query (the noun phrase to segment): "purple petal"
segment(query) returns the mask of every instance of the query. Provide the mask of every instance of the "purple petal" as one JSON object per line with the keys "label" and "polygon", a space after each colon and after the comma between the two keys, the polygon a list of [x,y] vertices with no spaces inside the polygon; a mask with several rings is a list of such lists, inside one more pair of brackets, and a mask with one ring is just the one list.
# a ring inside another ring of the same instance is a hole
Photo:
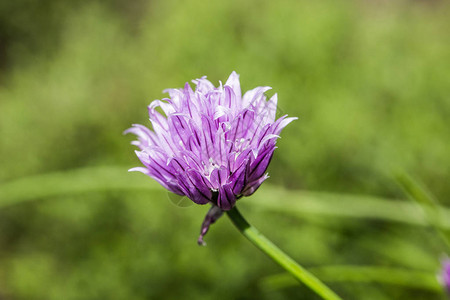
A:
{"label": "purple petal", "polygon": [[233,172],[230,177],[229,181],[231,185],[232,190],[235,196],[236,195],[240,195],[246,183],[246,176],[247,172],[248,160],[244,160],[241,164],[236,171]]}
{"label": "purple petal", "polygon": [[213,121],[205,115],[202,115],[201,119],[202,121],[203,134],[205,138],[205,143],[207,143],[209,145],[213,145],[215,141],[215,137],[216,135],[217,129]]}
{"label": "purple petal", "polygon": [[260,177],[265,173],[270,162],[272,158],[275,147],[268,147],[260,153],[258,155],[255,160],[251,163],[249,170],[248,176],[248,180],[251,181],[257,180]]}
{"label": "purple petal", "polygon": [[236,201],[236,198],[231,189],[231,185],[230,184],[226,184],[219,187],[218,197],[217,204],[221,209],[226,210],[230,210],[234,205]]}
{"label": "purple petal", "polygon": [[276,142],[276,138],[277,139],[281,137],[278,135],[273,134],[269,134],[263,137],[263,138],[259,140],[256,146],[258,150],[262,148],[263,146],[267,146],[270,145],[274,146]]}
{"label": "purple petal", "polygon": [[241,98],[241,89],[240,85],[239,76],[234,70],[229,77],[225,84],[225,86],[230,86],[232,89],[239,102],[240,102]]}
{"label": "purple petal", "polygon": [[179,174],[177,175],[177,179],[179,183],[181,189],[184,193],[187,196],[194,202],[198,204],[207,204],[211,199],[211,197],[207,197],[210,195],[206,195],[203,191],[202,187],[200,187],[193,183],[193,179],[188,177],[188,176],[187,172],[186,174]]}
{"label": "purple petal", "polygon": [[156,111],[154,103],[160,100],[154,100],[148,107],[148,111],[150,120],[153,126],[154,131],[157,132],[155,127],[154,126],[156,124],[160,127],[165,131],[169,130],[168,129],[168,123],[166,118],[157,111]]}
{"label": "purple petal", "polygon": [[247,91],[244,95],[242,100],[243,102],[243,106],[241,107],[245,108],[251,105],[256,106],[254,105],[258,105],[265,92],[271,89],[271,87],[266,86],[264,87],[258,87],[254,89]]}
{"label": "purple petal", "polygon": [[266,124],[265,126],[261,127],[257,127],[254,131],[250,138],[249,144],[254,148],[252,149],[257,149],[258,141],[264,137],[269,131],[271,127],[271,124]]}
{"label": "purple petal", "polygon": [[184,97],[183,98],[184,101],[182,101],[185,106],[185,107],[181,108],[184,109],[187,114],[197,122],[199,118],[198,113],[198,108],[197,108],[192,100],[196,97],[190,86],[187,82],[183,90]]}
{"label": "purple petal", "polygon": [[169,116],[169,121],[170,133],[172,138],[172,142],[176,145],[180,147],[181,147],[181,149],[188,147],[189,143],[189,139],[191,135],[190,129],[188,124],[184,117],[180,115],[175,115],[173,114]]}
{"label": "purple petal", "polygon": [[222,166],[222,167],[214,169],[211,173],[210,176],[210,181],[214,189],[218,190],[220,186],[224,184],[227,180],[228,178],[227,176],[228,172],[227,168]]}
{"label": "purple petal", "polygon": [[266,109],[268,112],[268,118],[267,122],[272,123],[275,121],[277,108],[278,97],[277,93],[275,93],[266,104]]}
{"label": "purple petal", "polygon": [[180,174],[185,173],[189,168],[190,170],[189,166],[183,159],[179,158],[170,158],[167,164],[175,173],[176,174]]}
{"label": "purple petal", "polygon": [[293,121],[299,119],[295,117],[286,118],[287,115],[285,115],[278,119],[272,126],[271,130],[273,134],[279,135],[284,127],[285,127],[290,123]]}
{"label": "purple petal", "polygon": [[[230,108],[220,105],[218,105],[215,109],[214,116],[213,114],[213,119],[216,120],[224,116],[225,116],[230,113]],[[221,122],[226,121],[222,119]]]}
{"label": "purple petal", "polygon": [[213,204],[209,210],[202,224],[201,229],[200,235],[197,241],[199,245],[206,246],[206,244],[203,239],[207,232],[208,232],[210,225],[211,225],[217,221],[222,215],[224,211],[217,206]]}
{"label": "purple petal", "polygon": [[149,111],[155,111],[156,108],[159,107],[162,109],[166,116],[167,116],[170,114],[175,112],[174,106],[166,102],[164,102],[160,100],[154,100],[148,107]]}
{"label": "purple petal", "polygon": [[191,81],[195,84],[196,84],[196,91],[198,91],[204,94],[214,89],[214,85],[208,80],[206,78],[208,77],[204,76],[202,78],[194,80]]}
{"label": "purple petal", "polygon": [[225,135],[222,129],[223,128],[219,128],[216,134],[216,141],[214,145],[214,156],[215,162],[219,165],[223,165],[227,156],[227,152],[225,150],[226,141],[225,140]]}
{"label": "purple petal", "polygon": [[142,149],[151,145],[157,145],[159,141],[157,137],[154,132],[151,131],[151,130],[144,126],[139,124],[133,124],[132,127],[123,132],[125,133],[124,134],[132,133],[138,136],[139,142],[135,144]]}
{"label": "purple petal", "polygon": [[187,171],[187,177],[190,181],[191,183],[194,187],[200,198],[202,198],[206,199],[210,201],[212,197],[212,193],[206,181],[203,177],[198,171],[192,169]]}
{"label": "purple petal", "polygon": [[266,173],[265,175],[254,181],[249,183],[244,189],[244,190],[242,193],[242,195],[247,196],[249,196],[253,194],[268,177],[269,179],[269,177]]}
{"label": "purple petal", "polygon": [[231,125],[231,130],[227,131],[225,135],[226,139],[232,143],[229,151],[231,152],[232,151],[234,147],[234,143],[247,136],[247,133],[252,124],[251,122],[252,122],[254,116],[254,112],[249,110],[246,110],[236,118]]}
{"label": "purple petal", "polygon": [[236,96],[232,88],[228,86],[225,86],[224,89],[225,93],[223,95],[224,97],[221,104],[227,108],[233,109],[231,111],[236,107],[236,103],[237,101]]}

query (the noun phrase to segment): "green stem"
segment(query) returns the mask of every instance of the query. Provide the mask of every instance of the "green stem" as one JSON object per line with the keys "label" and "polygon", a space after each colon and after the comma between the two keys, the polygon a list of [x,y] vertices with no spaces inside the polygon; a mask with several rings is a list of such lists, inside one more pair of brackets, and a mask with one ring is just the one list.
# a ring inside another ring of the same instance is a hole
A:
{"label": "green stem", "polygon": [[292,275],[299,281],[307,286],[324,299],[331,300],[343,300],[317,278],[306,270],[259,232],[259,231],[248,223],[243,217],[235,206],[227,212],[228,216],[241,233],[257,247]]}
{"label": "green stem", "polygon": [[445,232],[440,226],[441,218],[442,220],[441,212],[439,209],[439,204],[436,198],[422,185],[406,173],[404,172],[396,175],[397,182],[399,183],[406,192],[407,195],[412,199],[420,206],[424,213],[426,219],[431,226],[440,238],[447,249],[447,251],[450,251],[450,241]]}

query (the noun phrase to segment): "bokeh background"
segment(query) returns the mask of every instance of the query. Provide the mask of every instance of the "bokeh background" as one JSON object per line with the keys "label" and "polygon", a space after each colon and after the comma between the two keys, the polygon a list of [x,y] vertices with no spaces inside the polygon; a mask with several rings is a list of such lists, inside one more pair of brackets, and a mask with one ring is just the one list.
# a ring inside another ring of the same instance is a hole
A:
{"label": "bokeh background", "polygon": [[216,223],[206,237],[208,247],[197,247],[196,240],[207,207],[174,202],[163,189],[140,173],[127,173],[128,168],[139,165],[128,137],[121,133],[133,123],[148,124],[146,107],[151,100],[163,98],[162,89],[182,86],[186,81],[206,75],[213,83],[224,82],[233,69],[239,73],[244,91],[260,85],[271,85],[279,95],[279,110],[300,118],[284,130],[269,171],[271,177],[255,195],[238,203],[248,220],[346,299],[446,299],[436,277],[446,248],[414,202],[409,200],[392,175],[401,170],[420,181],[446,206],[450,192],[450,34],[450,6],[447,1],[296,1],[105,0],[91,1],[20,0],[0,2],[0,299],[318,299],[311,291],[294,283],[284,272],[242,237],[225,216]]}

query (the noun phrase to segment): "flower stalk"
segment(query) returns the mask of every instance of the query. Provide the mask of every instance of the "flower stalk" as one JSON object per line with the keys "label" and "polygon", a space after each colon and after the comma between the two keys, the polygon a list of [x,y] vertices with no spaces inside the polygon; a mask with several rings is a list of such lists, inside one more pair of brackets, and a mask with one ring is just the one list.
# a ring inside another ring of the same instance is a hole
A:
{"label": "flower stalk", "polygon": [[235,205],[231,210],[227,211],[228,216],[232,222],[237,228],[246,238],[278,264],[297,279],[299,281],[307,286],[324,299],[329,300],[342,300],[339,296],[312,274],[305,269],[263,235],[254,227],[247,222],[238,210]]}

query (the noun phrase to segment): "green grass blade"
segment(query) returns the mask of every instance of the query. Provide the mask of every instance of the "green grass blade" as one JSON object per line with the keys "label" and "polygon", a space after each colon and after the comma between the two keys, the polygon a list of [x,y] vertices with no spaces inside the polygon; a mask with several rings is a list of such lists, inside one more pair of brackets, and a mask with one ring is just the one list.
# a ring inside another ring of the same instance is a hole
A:
{"label": "green grass blade", "polygon": [[[392,221],[414,225],[427,226],[428,222],[424,212],[413,203],[401,200],[381,198],[361,195],[351,195],[304,191],[291,191],[278,187],[266,185],[258,192],[247,199],[242,200],[243,204],[288,214],[296,216],[303,216],[308,214],[347,218],[370,219]],[[443,217],[438,221],[437,226],[448,229],[450,228],[450,210],[440,206],[438,210]]]}
{"label": "green grass blade", "polygon": [[[398,200],[356,195],[351,195],[304,191],[293,191],[265,183],[261,190],[250,197],[239,200],[242,205],[250,205],[256,208],[284,213],[296,216],[313,215],[327,216],[345,218],[376,219],[422,226],[427,226],[428,222],[424,212],[413,203]],[[126,166],[116,166],[112,167],[100,167],[84,168],[62,172],[58,172],[22,178],[0,184],[0,208],[31,200],[102,191],[146,191],[163,190],[155,181],[141,174],[128,173]],[[446,229],[450,229],[450,210],[438,205],[436,207],[442,217],[438,220],[436,226]]]}
{"label": "green grass blade", "polygon": [[127,172],[127,167],[92,167],[60,172],[45,174],[22,178],[0,184],[0,208],[31,200],[48,198],[60,196],[103,191],[153,190],[160,189],[159,185],[142,174],[130,173]]}
{"label": "green grass blade", "polygon": [[[442,293],[442,288],[438,282],[436,274],[428,272],[388,267],[368,266],[351,266],[343,265],[341,266],[329,266],[310,268],[308,270],[322,280],[326,282],[340,282],[373,283],[378,283],[401,286],[409,288],[427,290],[439,293]],[[268,290],[276,290],[294,286],[298,284],[296,280],[286,273],[281,273],[264,278],[261,283],[262,288]]]}
{"label": "green grass blade", "polygon": [[442,220],[448,220],[448,216],[444,216],[439,206],[439,202],[437,200],[424,186],[407,174],[403,172],[396,175],[396,180],[401,186],[409,197],[417,203],[419,207],[423,210],[426,220],[434,229],[446,246],[448,251],[450,251],[450,241],[446,234],[442,229]]}

